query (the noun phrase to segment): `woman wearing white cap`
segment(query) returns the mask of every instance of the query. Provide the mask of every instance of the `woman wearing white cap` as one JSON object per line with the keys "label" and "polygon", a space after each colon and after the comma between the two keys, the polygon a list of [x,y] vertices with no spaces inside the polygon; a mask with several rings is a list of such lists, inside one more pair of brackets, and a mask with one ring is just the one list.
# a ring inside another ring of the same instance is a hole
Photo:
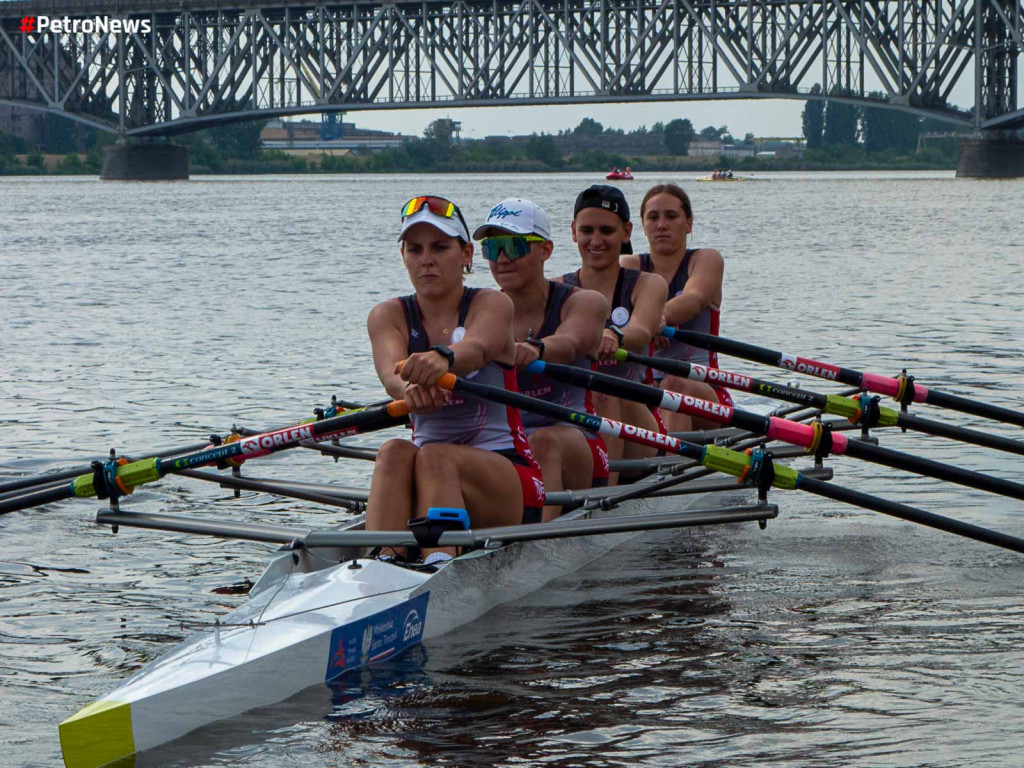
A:
{"label": "woman wearing white cap", "polygon": [[[589,391],[522,370],[537,360],[589,368],[596,355],[608,309],[607,301],[598,293],[547,280],[543,269],[553,250],[548,213],[531,201],[510,197],[492,208],[485,223],[474,232],[495,280],[514,304],[514,331],[519,392],[576,410],[594,413]],[[523,409],[522,420],[532,450],[541,467],[547,492],[605,486],[609,475],[607,451],[602,437]],[[554,519],[562,512],[559,506],[544,506],[544,520]]]}
{"label": "woman wearing white cap", "polygon": [[[367,323],[377,373],[389,396],[409,403],[414,439],[386,441],[377,457],[369,496],[366,524],[367,530],[400,530],[413,517],[425,515],[430,507],[465,508],[475,528],[539,521],[544,498],[540,471],[529,450],[518,410],[438,388],[436,382],[449,371],[461,376],[475,374],[476,381],[515,390],[515,343],[512,333],[513,303],[497,291],[464,287],[462,274],[472,264],[473,248],[464,219],[457,206],[442,197],[415,197],[402,208],[401,254],[415,292],[411,295],[385,301],[372,308]],[[383,555],[404,555],[386,550]]]}

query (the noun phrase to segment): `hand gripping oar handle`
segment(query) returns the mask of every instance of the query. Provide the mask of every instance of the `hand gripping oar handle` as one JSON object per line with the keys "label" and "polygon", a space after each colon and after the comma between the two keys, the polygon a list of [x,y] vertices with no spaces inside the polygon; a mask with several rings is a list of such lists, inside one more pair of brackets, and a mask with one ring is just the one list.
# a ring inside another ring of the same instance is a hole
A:
{"label": "hand gripping oar handle", "polygon": [[1024,456],[1024,442],[989,433],[969,429],[908,414],[873,403],[873,417],[868,421],[859,399],[834,394],[826,395],[747,376],[733,372],[667,358],[644,355],[620,349],[613,356],[620,362],[632,362],[687,379],[816,408],[825,413],[840,416],[868,428],[894,426]]}
{"label": "hand gripping oar handle", "polygon": [[[536,361],[527,368],[531,373],[540,373],[574,385],[641,402],[651,407],[657,407],[736,427],[777,440],[805,448],[815,454],[823,437],[820,427],[762,415],[737,408],[575,367]],[[976,489],[1024,500],[1024,484],[1005,480],[951,465],[858,441],[851,441],[841,434],[830,433],[827,454],[848,455],[881,465],[955,483]]]}
{"label": "hand gripping oar handle", "polygon": [[907,382],[891,377],[842,367],[718,336],[675,328],[669,326],[662,331],[663,335],[696,347],[714,351],[759,363],[847,384],[900,399],[928,404],[1024,427],[1024,412],[1002,407],[925,387],[915,382]]}
{"label": "hand gripping oar handle", "polygon": [[[492,386],[457,377],[449,372],[438,381],[439,386],[468,393],[483,399],[526,410],[579,426],[584,429],[663,449],[697,461],[709,468],[736,476],[743,476],[749,472],[753,460],[751,456],[714,445],[701,446],[679,440],[670,436],[585,413]],[[1024,553],[1024,539],[983,528],[869,495],[816,481],[789,467],[775,464],[772,486],[786,489],[798,489],[911,521],[968,538]]]}
{"label": "hand gripping oar handle", "polygon": [[[247,460],[295,447],[306,441],[320,441],[387,428],[405,422],[408,412],[406,401],[398,400],[383,406],[347,412],[331,418],[301,424],[250,436],[181,456],[167,459],[152,458],[117,466],[110,476],[127,488],[157,481],[168,474],[231,460]],[[96,473],[80,475],[68,484],[0,502],[0,514],[74,497],[86,498],[96,496],[107,489],[96,487]]]}

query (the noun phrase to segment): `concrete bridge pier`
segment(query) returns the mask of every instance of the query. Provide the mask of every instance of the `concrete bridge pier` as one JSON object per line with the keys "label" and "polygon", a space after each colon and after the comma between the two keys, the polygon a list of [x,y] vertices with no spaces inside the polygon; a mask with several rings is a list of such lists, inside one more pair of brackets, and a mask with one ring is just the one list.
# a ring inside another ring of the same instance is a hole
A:
{"label": "concrete bridge pier", "polygon": [[100,178],[104,180],[135,181],[162,181],[189,180],[189,160],[187,147],[166,143],[119,143],[104,147],[104,160]]}
{"label": "concrete bridge pier", "polygon": [[956,177],[987,178],[1009,178],[1024,177],[1024,141],[1016,137],[1014,131],[993,131],[980,133],[968,138],[959,139],[959,156]]}

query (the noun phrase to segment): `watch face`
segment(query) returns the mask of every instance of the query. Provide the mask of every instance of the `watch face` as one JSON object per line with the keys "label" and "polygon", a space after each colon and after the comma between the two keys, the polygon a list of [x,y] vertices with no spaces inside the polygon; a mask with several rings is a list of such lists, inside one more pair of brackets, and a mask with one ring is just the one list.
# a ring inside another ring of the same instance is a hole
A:
{"label": "watch face", "polygon": [[624,307],[622,306],[615,308],[611,315],[611,319],[614,324],[621,327],[627,325],[630,318],[630,312]]}

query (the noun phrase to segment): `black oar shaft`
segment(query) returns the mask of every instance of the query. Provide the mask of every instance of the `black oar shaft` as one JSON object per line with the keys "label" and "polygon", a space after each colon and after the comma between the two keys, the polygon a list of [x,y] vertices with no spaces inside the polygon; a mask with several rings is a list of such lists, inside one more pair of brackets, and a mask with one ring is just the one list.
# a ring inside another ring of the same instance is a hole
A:
{"label": "black oar shaft", "polygon": [[71,482],[66,482],[61,485],[40,490],[0,501],[0,514],[3,514],[72,498],[74,494]]}
{"label": "black oar shaft", "polygon": [[974,415],[984,418],[1024,426],[1024,413],[1017,411],[945,392],[928,388],[927,396],[924,402],[931,405]]}
{"label": "black oar shaft", "polygon": [[952,465],[869,444],[855,440],[848,440],[845,453],[850,456],[895,469],[902,470],[988,492],[1003,495],[1020,500],[1024,500],[1024,485]]}
{"label": "black oar shaft", "polygon": [[799,485],[800,489],[819,496],[861,507],[954,534],[1021,553],[1024,553],[1024,539],[894,502],[803,476]]}
{"label": "black oar shaft", "polygon": [[1024,455],[1024,442],[993,434],[965,428],[900,412],[896,426],[940,437],[951,439],[1018,455]]}

